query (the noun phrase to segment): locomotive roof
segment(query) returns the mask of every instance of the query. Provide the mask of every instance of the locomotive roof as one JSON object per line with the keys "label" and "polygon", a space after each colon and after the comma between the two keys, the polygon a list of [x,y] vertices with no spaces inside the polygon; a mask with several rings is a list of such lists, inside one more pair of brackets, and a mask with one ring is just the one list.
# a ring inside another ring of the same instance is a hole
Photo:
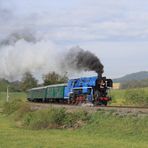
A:
{"label": "locomotive roof", "polygon": [[67,86],[67,83],[62,83],[64,84],[60,84],[48,85],[45,87],[50,87],[63,86]]}
{"label": "locomotive roof", "polygon": [[67,83],[62,83],[64,84],[58,84],[50,85],[39,87],[32,88],[27,91],[31,90],[35,90],[47,88],[52,87],[63,86],[67,86]]}
{"label": "locomotive roof", "polygon": [[98,78],[98,76],[85,76],[87,77],[82,77],[72,78],[69,80],[71,80],[84,79],[94,78]]}

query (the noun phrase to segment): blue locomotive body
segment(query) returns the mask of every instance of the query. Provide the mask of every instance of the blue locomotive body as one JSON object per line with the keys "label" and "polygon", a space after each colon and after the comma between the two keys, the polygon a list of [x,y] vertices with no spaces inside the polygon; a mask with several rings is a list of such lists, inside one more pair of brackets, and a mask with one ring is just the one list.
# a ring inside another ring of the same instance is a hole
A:
{"label": "blue locomotive body", "polygon": [[92,77],[85,77],[74,79],[70,79],[68,82],[67,87],[65,87],[64,98],[65,99],[66,99],[70,102],[78,104],[81,103],[87,102],[91,103],[107,105],[107,102],[111,100],[111,98],[107,96],[109,87],[112,87],[112,80],[110,79],[106,79],[106,77],[100,77],[94,76]]}
{"label": "blue locomotive body", "polygon": [[86,77],[74,79],[70,79],[68,82],[67,87],[65,89],[64,98],[66,99],[70,99],[71,95],[75,93],[76,94],[78,95],[87,94],[89,100],[88,101],[92,102],[93,96],[93,87],[95,87],[96,83],[96,81],[98,77],[94,76],[95,77]]}

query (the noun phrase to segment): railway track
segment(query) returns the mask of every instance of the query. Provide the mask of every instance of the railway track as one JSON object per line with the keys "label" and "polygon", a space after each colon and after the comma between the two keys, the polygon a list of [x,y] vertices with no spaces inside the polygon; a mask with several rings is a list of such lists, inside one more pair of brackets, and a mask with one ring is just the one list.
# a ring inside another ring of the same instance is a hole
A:
{"label": "railway track", "polygon": [[132,106],[92,106],[88,104],[89,105],[71,105],[63,104],[45,103],[34,103],[30,102],[28,103],[32,106],[30,107],[35,110],[46,109],[50,107],[61,108],[59,107],[63,108],[61,107],[68,109],[66,110],[72,111],[76,110],[81,109],[91,112],[94,112],[100,110],[112,110],[120,112],[131,113],[148,114],[148,107],[144,107]]}
{"label": "railway track", "polygon": [[137,113],[143,113],[148,114],[148,107],[144,107],[134,106],[108,106],[102,109],[109,109],[119,111],[130,113],[130,112]]}

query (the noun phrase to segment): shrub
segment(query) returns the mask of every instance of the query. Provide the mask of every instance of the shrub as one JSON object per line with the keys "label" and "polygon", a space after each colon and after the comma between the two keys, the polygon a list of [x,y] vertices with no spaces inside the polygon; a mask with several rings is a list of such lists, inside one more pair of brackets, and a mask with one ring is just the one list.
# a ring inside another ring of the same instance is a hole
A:
{"label": "shrub", "polygon": [[47,110],[37,110],[39,111],[31,112],[27,113],[25,117],[24,118],[24,126],[29,128],[32,129],[38,129],[55,128],[76,128],[81,126],[87,121],[88,121],[90,116],[86,112],[82,111],[72,112],[65,112],[67,111],[63,108],[51,108]]}
{"label": "shrub", "polygon": [[66,111],[65,108],[52,108],[50,114],[50,121],[52,125],[62,126],[64,123],[64,118],[65,120],[67,113],[66,115]]}
{"label": "shrub", "polygon": [[25,126],[30,128],[32,129],[36,129],[53,128],[59,128],[64,124],[64,120],[66,115],[65,109],[61,108],[57,109],[51,108],[52,109],[44,110],[40,110],[33,112],[29,112],[24,118],[24,124]]}
{"label": "shrub", "polygon": [[67,115],[65,119],[64,126],[67,128],[76,128],[81,127],[84,123],[85,125],[85,122],[89,121],[90,118],[90,114],[89,116],[88,112],[81,110],[79,111],[78,111],[71,113],[67,113]]}

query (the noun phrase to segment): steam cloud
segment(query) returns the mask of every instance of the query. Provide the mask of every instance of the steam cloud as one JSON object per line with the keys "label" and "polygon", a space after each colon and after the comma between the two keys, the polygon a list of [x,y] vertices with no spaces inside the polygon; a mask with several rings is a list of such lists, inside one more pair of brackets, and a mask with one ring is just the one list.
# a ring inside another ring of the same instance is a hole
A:
{"label": "steam cloud", "polygon": [[21,30],[21,31],[14,32],[12,33],[3,40],[0,41],[0,78],[3,78],[7,79],[11,81],[20,79],[23,74],[28,71],[32,73],[38,78],[39,77],[41,78],[43,74],[45,74],[50,71],[54,71],[60,74],[67,72],[67,74],[70,78],[73,75],[77,76],[78,72],[79,71],[83,72],[84,71],[94,71],[99,75],[101,76],[103,72],[103,66],[97,56],[96,56],[92,53],[90,51],[86,51],[78,47],[71,48],[71,49],[65,52],[65,54],[52,42],[48,40],[44,39],[40,40],[32,33],[28,31]]}
{"label": "steam cloud", "polygon": [[71,50],[67,53],[66,54],[62,63],[63,67],[63,68],[77,70],[82,71],[80,70],[90,71],[94,71],[100,76],[102,76],[102,74],[104,71],[103,69],[104,67],[100,61],[99,58],[89,51],[86,51],[78,47],[73,47],[75,48],[71,48]]}
{"label": "steam cloud", "polygon": [[4,78],[11,81],[17,80],[21,78],[24,73],[29,71],[30,72],[36,77],[41,80],[42,74],[45,74],[50,71],[54,71],[58,72],[57,63],[55,59],[57,59],[59,51],[58,47],[52,42],[48,40],[43,39],[41,40],[37,40],[35,36],[34,36],[28,32],[22,32],[24,31],[19,32],[20,31],[13,33],[9,36],[3,40],[0,41],[0,78]]}
{"label": "steam cloud", "polygon": [[[67,72],[69,77],[73,75],[77,76],[77,71],[81,71],[84,72],[84,70],[90,71],[94,71],[101,75],[103,72],[103,66],[100,61],[95,55],[88,51],[84,51],[84,50],[76,47],[69,50],[65,54],[63,49],[61,53],[61,46],[60,48],[51,41],[49,41],[44,33],[36,31],[36,26],[38,31],[38,26],[32,25],[34,24],[30,18],[21,18],[14,12],[13,8],[5,8],[5,5],[0,5],[0,27],[1,25],[0,31],[2,32],[0,35],[0,78],[4,78],[11,81],[20,79],[22,75],[26,72],[30,72],[38,78],[42,78],[42,74],[45,74],[50,71],[54,71],[60,74]],[[5,1],[2,2],[5,3]]]}
{"label": "steam cloud", "polygon": [[0,46],[13,45],[18,41],[22,39],[26,41],[27,42],[31,42],[35,43],[36,42],[36,38],[35,37],[32,33],[27,30],[26,31],[24,30],[20,30],[22,31],[17,32],[19,31],[14,32],[6,37],[6,38],[1,41],[0,42]]}
{"label": "steam cloud", "polygon": [[64,53],[60,51],[59,47],[49,40],[42,38],[42,40],[37,37],[36,37],[35,33],[32,32],[28,30],[15,30],[15,31],[9,34],[5,39],[1,40],[0,41],[0,74],[0,78],[4,78],[9,80],[12,81],[20,79],[24,73],[29,71],[29,72],[33,73],[36,77],[40,77],[41,78],[43,74],[45,74],[50,71],[54,71],[59,73],[60,74],[66,73],[71,78],[72,74],[76,76],[79,71],[83,72],[84,71],[94,71],[100,76],[102,75],[103,71],[103,66],[97,56],[96,56],[92,53],[90,51],[86,51],[78,47],[71,48],[71,49]]}

